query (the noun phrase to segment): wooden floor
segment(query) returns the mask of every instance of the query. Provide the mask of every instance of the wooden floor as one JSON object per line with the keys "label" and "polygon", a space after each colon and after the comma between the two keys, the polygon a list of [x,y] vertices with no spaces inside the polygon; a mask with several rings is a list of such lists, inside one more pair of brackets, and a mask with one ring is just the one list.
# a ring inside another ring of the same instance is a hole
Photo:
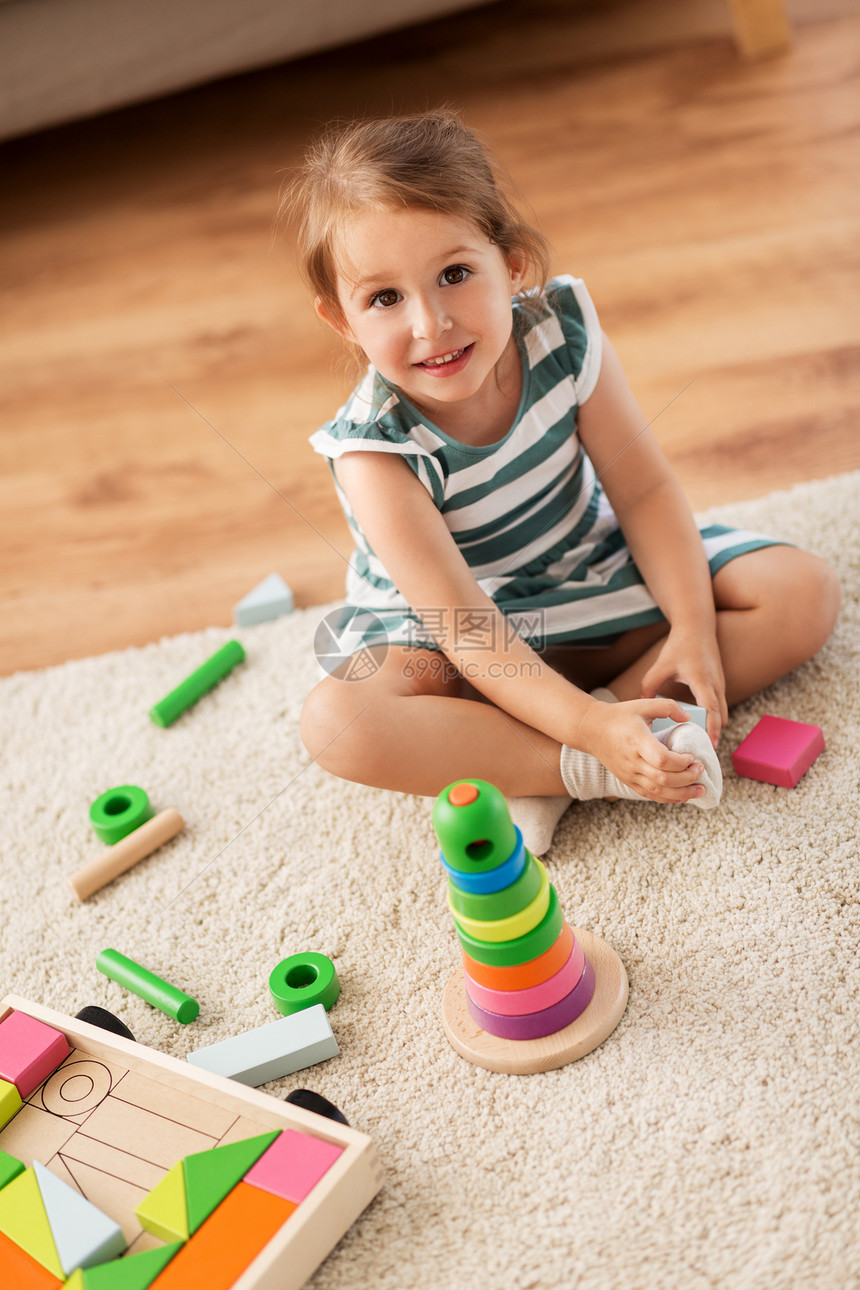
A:
{"label": "wooden floor", "polygon": [[[0,345],[0,673],[35,668],[230,620],[232,605],[271,570],[281,571],[302,607],[340,596],[348,544],[324,463],[307,448],[306,437],[335,410],[351,383],[332,340],[312,314],[286,244],[273,242],[272,227],[280,186],[308,139],[329,116],[411,110],[444,101],[455,102],[511,169],[555,248],[554,268],[584,277],[637,392],[695,507],[730,501],[859,467],[860,210],[857,57],[860,17],[847,2],[798,27],[788,56],[752,65],[739,60],[727,29],[662,37],[635,0],[595,17],[559,0],[504,0],[496,5],[352,48],[238,78],[5,145],[0,151],[5,183],[0,229],[5,317]],[[638,20],[645,38],[624,43]]]}

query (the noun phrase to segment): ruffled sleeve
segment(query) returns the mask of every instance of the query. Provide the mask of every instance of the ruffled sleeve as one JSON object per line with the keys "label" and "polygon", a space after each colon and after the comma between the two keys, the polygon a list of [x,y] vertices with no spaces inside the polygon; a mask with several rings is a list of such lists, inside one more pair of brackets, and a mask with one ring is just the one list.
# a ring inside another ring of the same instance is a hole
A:
{"label": "ruffled sleeve", "polygon": [[549,280],[545,297],[547,310],[545,316],[535,327],[528,338],[532,365],[547,361],[573,379],[577,404],[582,405],[594,391],[600,372],[602,357],[602,332],[596,309],[583,281],[565,274]]}
{"label": "ruffled sleeve", "polygon": [[[387,397],[375,407],[369,406],[362,385],[336,416],[312,435],[309,441],[314,451],[328,459],[330,465],[347,452],[366,451],[392,453],[403,457],[440,509],[444,500],[444,473],[442,465],[435,455],[411,436],[406,410],[393,390],[383,388]],[[376,413],[368,419],[361,419],[361,413]],[[419,431],[423,428],[416,425],[415,430]]]}

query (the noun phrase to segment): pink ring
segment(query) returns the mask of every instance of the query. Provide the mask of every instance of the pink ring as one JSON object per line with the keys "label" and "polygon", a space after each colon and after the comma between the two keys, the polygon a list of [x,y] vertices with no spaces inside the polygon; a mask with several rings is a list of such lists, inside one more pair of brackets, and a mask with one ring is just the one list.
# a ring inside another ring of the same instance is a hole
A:
{"label": "pink ring", "polygon": [[583,972],[585,960],[584,950],[574,938],[573,950],[562,968],[547,980],[531,987],[515,990],[501,990],[489,988],[478,983],[465,972],[465,986],[468,995],[478,1007],[497,1015],[520,1016],[540,1011],[552,1006],[566,995],[578,984]]}
{"label": "pink ring", "polygon": [[488,1034],[511,1040],[530,1040],[553,1034],[569,1025],[585,1011],[594,995],[596,979],[593,967],[586,957],[583,973],[579,983],[573,990],[557,1003],[537,1013],[514,1017],[495,1014],[480,1008],[466,995],[466,1001],[469,1013],[475,1023]]}

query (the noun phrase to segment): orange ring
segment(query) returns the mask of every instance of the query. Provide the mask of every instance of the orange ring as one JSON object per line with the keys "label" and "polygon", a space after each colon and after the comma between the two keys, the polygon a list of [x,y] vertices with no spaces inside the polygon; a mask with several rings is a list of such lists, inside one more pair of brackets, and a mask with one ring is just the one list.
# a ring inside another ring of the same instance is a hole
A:
{"label": "orange ring", "polygon": [[477,962],[463,951],[462,956],[465,971],[473,981],[490,989],[511,990],[525,989],[542,983],[562,968],[572,952],[574,944],[573,931],[565,921],[557,939],[543,954],[525,963],[508,966],[494,966]]}

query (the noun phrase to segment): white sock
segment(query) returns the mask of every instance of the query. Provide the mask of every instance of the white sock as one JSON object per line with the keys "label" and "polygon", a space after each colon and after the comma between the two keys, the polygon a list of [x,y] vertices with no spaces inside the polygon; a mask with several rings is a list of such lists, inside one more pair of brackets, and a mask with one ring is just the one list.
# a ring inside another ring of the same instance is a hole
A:
{"label": "white sock", "polygon": [[561,817],[572,803],[571,796],[558,797],[554,796],[527,796],[509,798],[508,803],[512,820],[521,831],[526,848],[537,858],[544,855],[552,843],[556,827]]}
{"label": "white sock", "polygon": [[[537,857],[543,856],[552,844],[555,830],[562,816],[571,804],[571,796],[549,797],[509,797],[508,802],[513,823],[521,830],[525,846]],[[600,687],[591,692],[591,696],[605,702],[618,702],[614,694],[606,688]]]}
{"label": "white sock", "polygon": [[[570,795],[581,800],[611,797],[622,797],[629,800],[647,800],[619,780],[593,756],[563,745],[560,760],[561,775]],[[705,809],[712,809],[719,804],[722,788],[722,776],[718,758],[706,732],[694,722],[688,721],[659,732],[655,737],[672,751],[688,753],[702,764],[704,771],[697,782],[705,787],[705,794],[690,800],[692,804]]]}

